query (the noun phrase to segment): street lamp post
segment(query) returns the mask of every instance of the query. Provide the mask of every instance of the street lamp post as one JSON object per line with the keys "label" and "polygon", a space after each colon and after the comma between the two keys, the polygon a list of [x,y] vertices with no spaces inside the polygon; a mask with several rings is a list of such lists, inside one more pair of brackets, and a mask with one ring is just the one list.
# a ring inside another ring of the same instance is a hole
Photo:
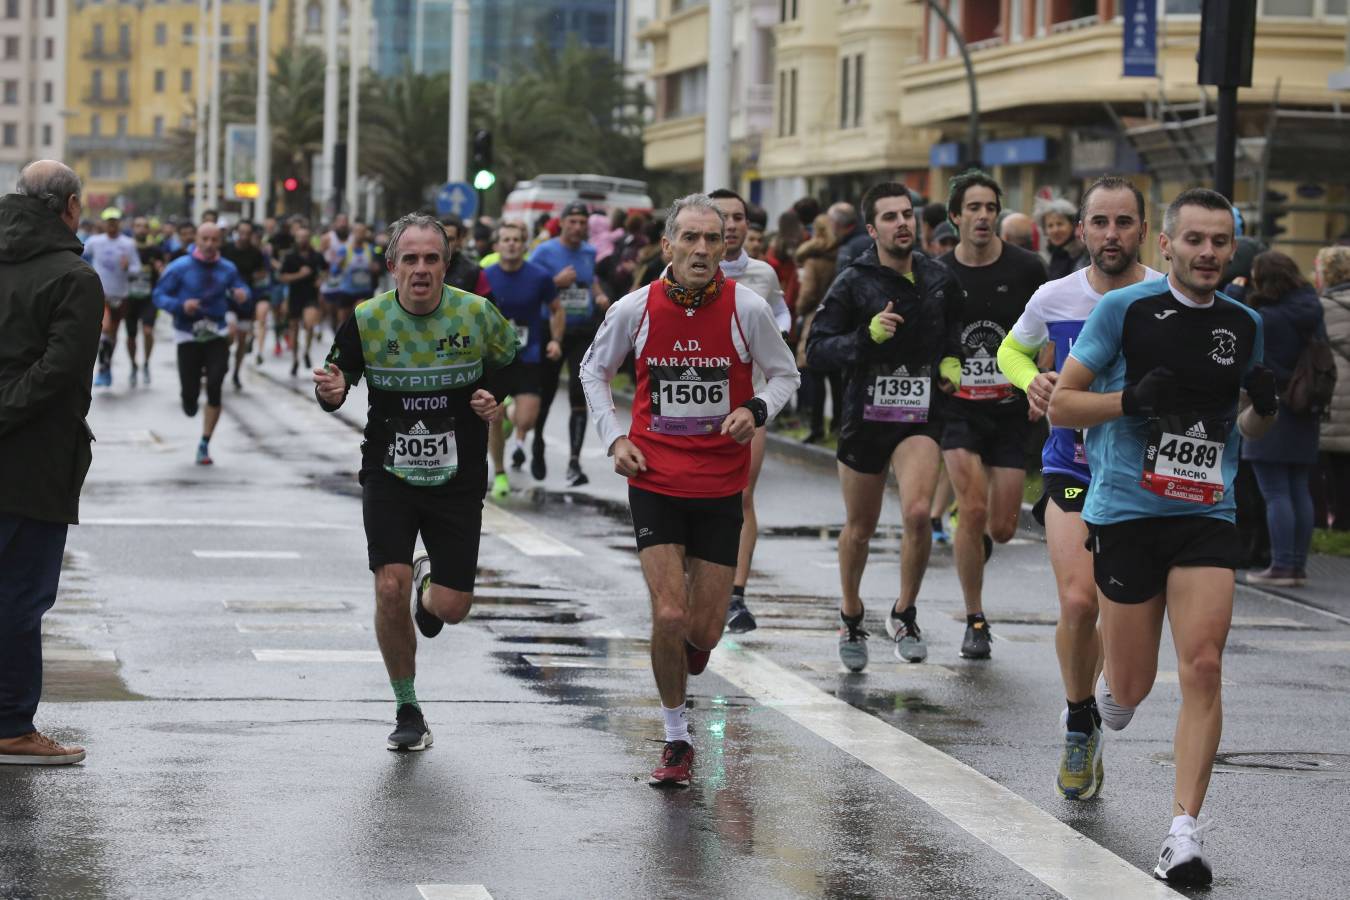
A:
{"label": "street lamp post", "polygon": [[337,210],[330,208],[334,197],[335,155],[338,133],[338,107],[339,67],[337,46],[339,5],[337,0],[327,0],[324,16],[325,67],[321,164],[319,192],[320,216],[326,218],[336,214]]}
{"label": "street lamp post", "polygon": [[467,172],[467,147],[470,13],[468,0],[453,0],[450,81],[450,113],[447,181],[465,181]]}
{"label": "street lamp post", "polygon": [[197,43],[196,89],[194,175],[193,208],[190,213],[194,221],[199,222],[206,205],[206,149],[208,96],[207,91],[207,45],[206,40],[209,26],[208,9],[208,0],[200,0],[196,39]]}
{"label": "street lamp post", "polygon": [[970,99],[968,145],[969,165],[977,167],[981,164],[981,152],[979,132],[979,114],[976,78],[968,48],[961,31],[955,24],[944,7],[936,0],[927,0],[928,6],[944,23],[948,32],[956,42],[962,57],[967,77]]}
{"label": "street lamp post", "polygon": [[360,14],[363,4],[358,0],[351,4],[349,15],[348,59],[349,63],[347,135],[347,150],[345,179],[346,187],[347,210],[354,221],[358,217],[360,197],[357,184],[359,136],[359,83],[361,68],[357,46],[358,38],[363,36]]}
{"label": "street lamp post", "polygon": [[255,156],[255,178],[259,189],[255,205],[255,218],[261,221],[266,218],[270,199],[271,178],[269,85],[270,75],[270,0],[259,0],[260,15],[258,39],[258,63],[255,129],[256,133]]}

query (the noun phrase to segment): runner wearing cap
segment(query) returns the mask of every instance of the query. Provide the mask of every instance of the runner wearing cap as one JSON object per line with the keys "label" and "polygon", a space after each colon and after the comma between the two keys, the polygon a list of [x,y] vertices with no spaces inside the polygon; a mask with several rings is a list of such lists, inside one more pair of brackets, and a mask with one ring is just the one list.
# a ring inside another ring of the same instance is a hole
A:
{"label": "runner wearing cap", "polygon": [[108,207],[102,214],[104,233],[92,235],[84,246],[83,258],[91,264],[100,277],[105,295],[103,322],[97,357],[98,370],[94,386],[110,387],[112,382],[111,365],[117,334],[126,310],[125,304],[130,291],[129,277],[139,273],[141,269],[140,257],[134,240],[120,233],[121,211],[114,207]]}

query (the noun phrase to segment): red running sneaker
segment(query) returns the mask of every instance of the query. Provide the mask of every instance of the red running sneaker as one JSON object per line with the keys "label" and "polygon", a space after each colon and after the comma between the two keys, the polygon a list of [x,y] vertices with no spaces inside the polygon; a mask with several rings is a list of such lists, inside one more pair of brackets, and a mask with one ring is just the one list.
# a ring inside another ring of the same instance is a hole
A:
{"label": "red running sneaker", "polygon": [[665,744],[662,754],[661,763],[652,773],[649,784],[655,787],[688,786],[691,778],[694,753],[692,746],[687,741],[672,741]]}
{"label": "red running sneaker", "polygon": [[699,675],[705,670],[710,658],[711,650],[702,650],[687,642],[686,643],[687,671],[689,675]]}

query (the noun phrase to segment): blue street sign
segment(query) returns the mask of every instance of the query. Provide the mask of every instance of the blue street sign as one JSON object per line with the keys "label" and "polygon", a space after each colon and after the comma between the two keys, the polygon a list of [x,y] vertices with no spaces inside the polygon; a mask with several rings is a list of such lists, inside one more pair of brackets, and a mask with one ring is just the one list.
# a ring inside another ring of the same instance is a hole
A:
{"label": "blue street sign", "polygon": [[1157,77],[1157,0],[1127,0],[1122,9],[1122,27],[1123,37],[1122,56],[1124,77]]}
{"label": "blue street sign", "polygon": [[439,191],[436,198],[436,206],[437,214],[442,216],[451,214],[456,215],[466,220],[472,219],[476,213],[478,202],[477,194],[472,185],[465,182],[448,182]]}

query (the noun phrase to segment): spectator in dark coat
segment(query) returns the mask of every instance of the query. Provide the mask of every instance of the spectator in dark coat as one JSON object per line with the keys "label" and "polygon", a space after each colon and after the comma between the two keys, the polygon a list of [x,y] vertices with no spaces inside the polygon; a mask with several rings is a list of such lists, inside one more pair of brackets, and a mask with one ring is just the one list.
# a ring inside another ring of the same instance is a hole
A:
{"label": "spectator in dark coat", "polygon": [[27,165],[19,179],[16,193],[0,198],[0,393],[0,575],[0,764],[70,764],[84,759],[83,748],[63,746],[36,730],[33,719],[42,693],[41,619],[56,599],[68,525],[77,523],[80,490],[91,461],[91,433],[85,420],[91,401],[91,384],[103,313],[103,292],[99,276],[81,258],[82,246],[75,234],[82,210],[80,180],[71,169],[51,159]]}
{"label": "spectator in dark coat", "polygon": [[1319,471],[1314,474],[1315,523],[1350,532],[1350,246],[1324,247],[1318,254],[1315,278],[1321,297],[1325,325],[1337,371],[1337,381],[1327,420],[1320,425]]}
{"label": "spectator in dark coat", "polygon": [[[1247,575],[1250,583],[1289,587],[1300,586],[1306,581],[1306,567],[1313,527],[1313,508],[1309,487],[1312,468],[1318,457],[1318,421],[1313,413],[1295,413],[1283,406],[1274,425],[1263,438],[1243,440],[1241,457],[1251,462],[1266,506],[1272,558],[1269,568]],[[1250,305],[1260,313],[1264,328],[1264,363],[1273,370],[1279,390],[1284,391],[1303,351],[1314,337],[1324,332],[1322,307],[1315,288],[1301,275],[1296,261],[1281,252],[1267,251],[1257,256],[1253,263]]]}

